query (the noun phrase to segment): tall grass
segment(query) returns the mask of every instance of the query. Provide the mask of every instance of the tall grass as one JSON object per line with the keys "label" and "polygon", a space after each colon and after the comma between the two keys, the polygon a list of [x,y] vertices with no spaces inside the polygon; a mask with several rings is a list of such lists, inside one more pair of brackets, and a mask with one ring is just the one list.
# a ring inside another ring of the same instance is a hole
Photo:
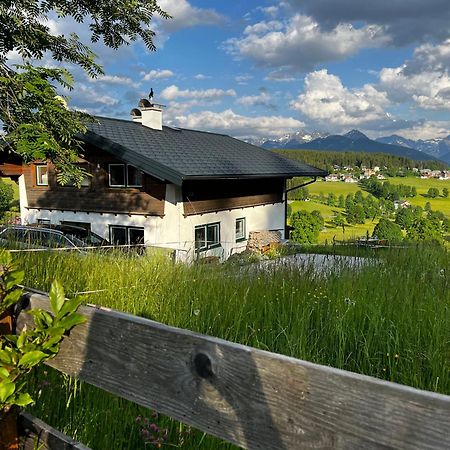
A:
{"label": "tall grass", "polygon": [[[106,306],[156,320],[171,325],[192,330],[263,349],[432,391],[450,394],[450,260],[448,252],[441,247],[423,246],[383,252],[378,260],[359,269],[344,266],[335,271],[321,272],[311,265],[299,269],[286,267],[248,270],[233,266],[175,265],[160,257],[136,257],[119,254],[21,254],[18,258],[26,270],[25,285],[48,291],[52,279],[59,278],[68,294],[99,290],[86,296],[86,302]],[[47,369],[38,373],[35,384],[41,400],[32,409],[36,415],[95,449],[132,449],[147,448],[140,433],[143,424],[134,421],[137,415],[151,416],[151,412],[85,384],[77,382]],[[196,449],[234,448],[165,418],[151,419],[168,430],[167,442],[175,446]]]}

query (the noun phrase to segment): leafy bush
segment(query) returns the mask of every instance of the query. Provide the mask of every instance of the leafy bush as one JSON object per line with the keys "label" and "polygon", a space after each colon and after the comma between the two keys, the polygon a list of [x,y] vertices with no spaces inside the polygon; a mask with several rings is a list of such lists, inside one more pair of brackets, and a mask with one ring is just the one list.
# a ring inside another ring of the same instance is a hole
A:
{"label": "leafy bush", "polygon": [[324,224],[324,220],[319,211],[314,211],[310,213],[303,211],[298,211],[292,215],[292,222],[291,224],[294,229],[290,232],[290,237],[293,241],[304,244],[311,244],[317,242],[320,232]]}
{"label": "leafy bush", "polygon": [[0,179],[0,218],[3,217],[4,213],[9,209],[10,204],[13,199],[13,189],[11,185],[7,184]]}
{"label": "leafy bush", "polygon": [[373,237],[377,237],[379,239],[387,240],[390,242],[400,242],[403,238],[401,227],[397,224],[385,218],[381,218],[379,222],[375,227],[373,233]]}

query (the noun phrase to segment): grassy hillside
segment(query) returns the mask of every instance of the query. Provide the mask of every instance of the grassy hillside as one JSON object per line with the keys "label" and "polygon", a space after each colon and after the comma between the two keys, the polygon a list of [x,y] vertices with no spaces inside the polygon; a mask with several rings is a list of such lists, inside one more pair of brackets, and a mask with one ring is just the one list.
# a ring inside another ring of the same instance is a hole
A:
{"label": "grassy hillside", "polygon": [[[194,266],[174,265],[164,260],[122,255],[30,254],[22,254],[19,258],[25,270],[25,285],[48,291],[52,279],[59,278],[69,294],[81,291],[101,291],[85,297],[86,302],[122,310],[171,325],[192,330],[263,349],[432,391],[450,394],[450,367],[449,352],[450,318],[448,311],[450,290],[448,274],[450,270],[449,254],[441,247],[425,246],[402,250],[394,249],[381,253],[383,258],[356,271],[349,266],[333,274],[319,275],[311,265],[302,269],[285,267],[269,271],[245,271],[233,266]],[[47,369],[35,379],[37,405],[30,409],[37,416],[94,449],[142,450],[151,447],[142,440],[141,425],[136,419],[139,415],[169,432],[164,447],[181,447],[188,450],[210,450],[235,448],[169,419],[153,416],[151,411],[115,397],[105,392]]]}
{"label": "grassy hillside", "polygon": [[326,243],[331,243],[334,239],[339,241],[350,240],[366,236],[367,232],[372,233],[375,226],[378,222],[378,218],[374,221],[367,220],[365,224],[358,224],[350,225],[346,223],[344,229],[341,227],[336,228],[331,222],[331,220],[336,213],[345,213],[344,209],[337,207],[332,207],[312,200],[308,202],[302,201],[294,201],[290,204],[293,212],[300,210],[304,210],[311,212],[316,209],[321,213],[325,220],[325,225],[324,230],[320,233],[318,242],[321,244]]}
{"label": "grassy hillside", "polygon": [[[446,198],[440,197],[432,199],[425,196],[429,188],[434,187],[438,189],[441,195],[444,187],[450,190],[450,180],[426,179],[422,179],[415,177],[394,177],[387,180],[392,184],[402,184],[416,187],[418,196],[407,200],[412,204],[424,207],[427,202],[430,202],[432,209],[442,211],[446,216],[450,217],[450,197]],[[325,196],[332,191],[337,196],[342,194],[344,196],[362,189],[357,183],[332,182],[318,181],[308,186],[309,191],[311,196],[317,196],[322,192]],[[304,204],[308,202],[300,202]]]}

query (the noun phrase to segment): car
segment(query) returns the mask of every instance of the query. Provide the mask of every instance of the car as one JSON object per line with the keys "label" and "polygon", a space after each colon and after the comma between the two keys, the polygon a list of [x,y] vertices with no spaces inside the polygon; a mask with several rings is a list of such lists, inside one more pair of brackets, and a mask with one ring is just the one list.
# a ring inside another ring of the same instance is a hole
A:
{"label": "car", "polygon": [[87,246],[91,247],[108,246],[109,242],[97,234],[88,229],[84,227],[75,225],[62,223],[63,224],[42,224],[41,223],[28,225],[31,227],[37,227],[41,229],[47,229],[59,231],[63,233],[69,239],[73,237],[78,239],[84,242]]}
{"label": "car", "polygon": [[11,249],[63,249],[67,249],[79,251],[83,251],[89,246],[92,241],[83,240],[79,238],[73,233],[67,234],[60,230],[52,228],[48,228],[38,223],[39,226],[27,226],[21,225],[9,226],[0,231],[0,247]]}

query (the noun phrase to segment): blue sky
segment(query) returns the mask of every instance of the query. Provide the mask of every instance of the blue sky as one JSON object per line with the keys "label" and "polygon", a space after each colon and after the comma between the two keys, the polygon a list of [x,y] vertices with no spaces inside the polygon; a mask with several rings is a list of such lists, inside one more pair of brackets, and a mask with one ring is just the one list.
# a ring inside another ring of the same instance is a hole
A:
{"label": "blue sky", "polygon": [[[239,137],[275,137],[288,132],[318,130],[341,133],[356,127],[373,137],[396,133],[413,139],[439,137],[450,135],[450,5],[447,0],[379,0],[370,4],[356,0],[286,0],[281,2],[248,0],[244,1],[160,0],[160,5],[174,17],[170,21],[154,20],[153,27],[156,33],[157,52],[148,52],[140,42],[114,52],[97,44],[93,47],[105,69],[107,75],[93,81],[75,68],[76,87],[69,105],[99,115],[128,119],[130,111],[153,87],[156,101],[165,104],[164,123],[168,125],[222,132]],[[55,34],[76,31],[87,44],[89,40],[87,24],[79,25],[70,20],[51,19],[50,28]]]}

